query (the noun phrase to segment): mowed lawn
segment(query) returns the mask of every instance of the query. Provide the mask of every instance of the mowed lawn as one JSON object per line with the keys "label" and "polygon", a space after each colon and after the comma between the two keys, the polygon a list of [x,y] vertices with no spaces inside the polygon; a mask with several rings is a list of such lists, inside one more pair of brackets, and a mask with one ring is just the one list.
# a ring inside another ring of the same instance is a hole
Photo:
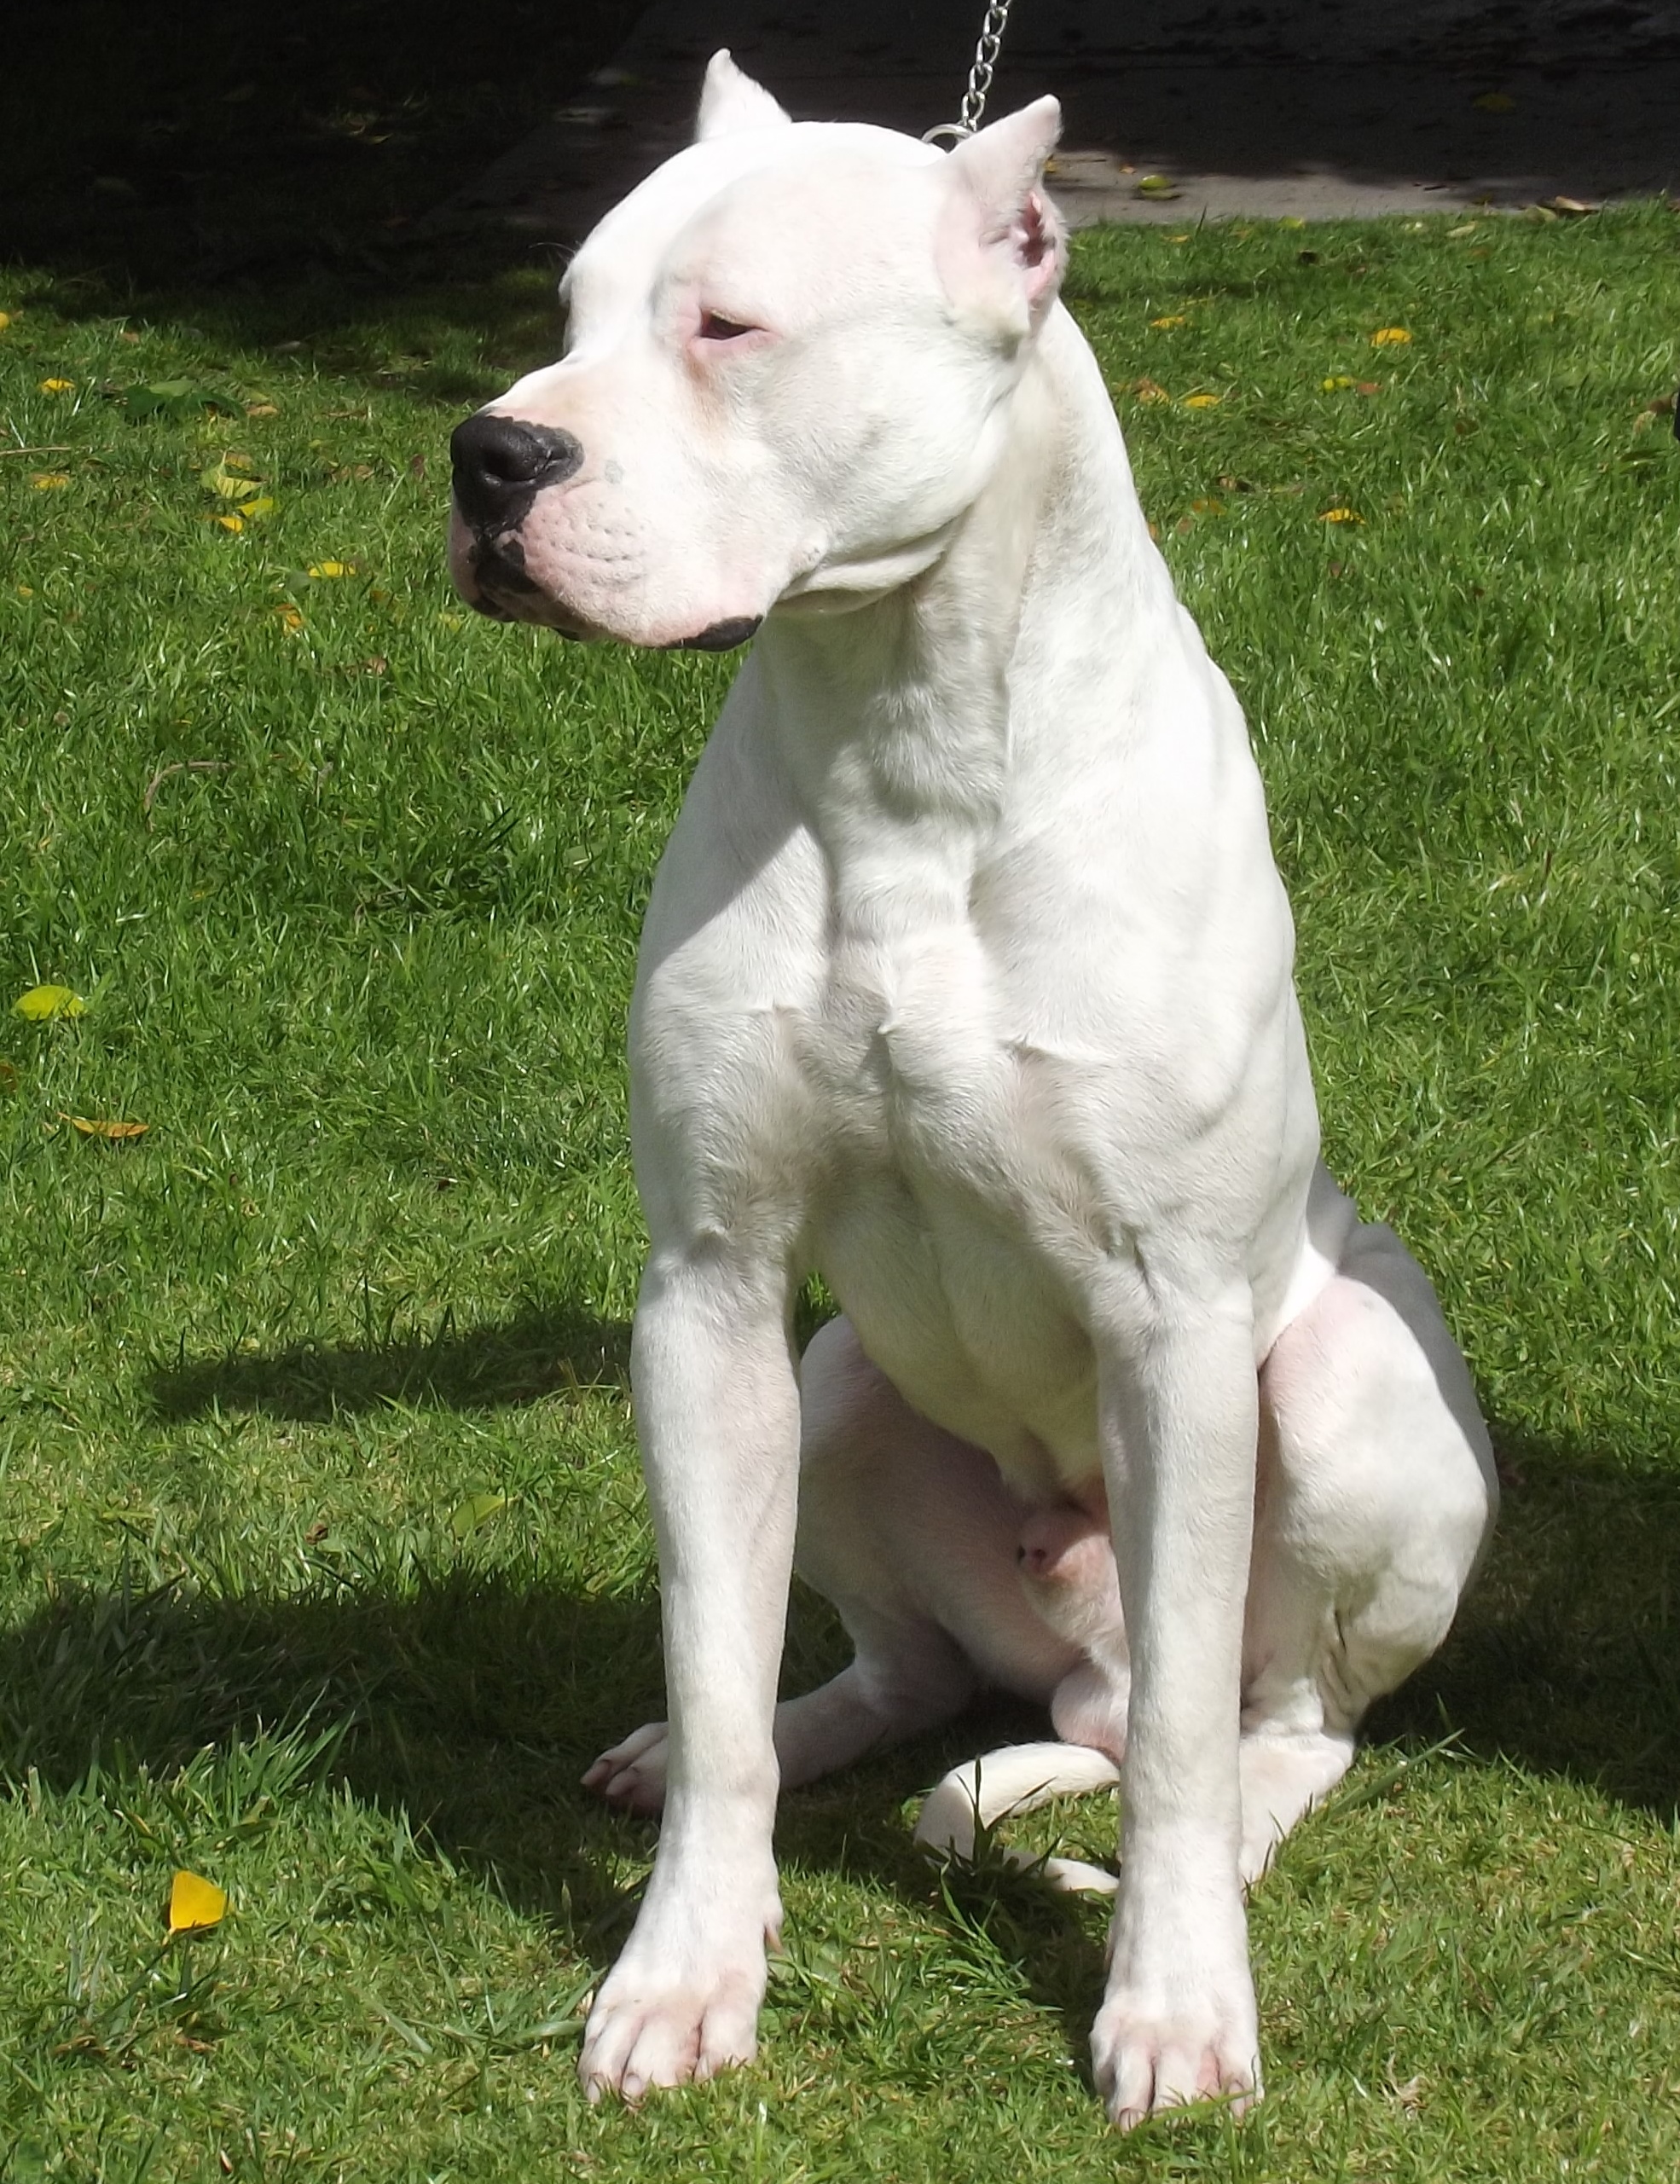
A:
{"label": "mowed lawn", "polygon": [[[627,1162],[622,1034],[640,907],[729,663],[582,649],[466,616],[441,569],[449,426],[549,340],[543,275],[439,286],[376,319],[119,319],[75,281],[0,277],[0,2174],[8,2178],[976,2180],[1656,2178],[1680,2173],[1680,1337],[1676,1329],[1680,455],[1660,404],[1680,374],[1680,218],[1656,206],[1580,220],[1108,233],[1080,240],[1068,293],[1104,358],[1163,551],[1248,706],[1299,924],[1300,971],[1334,1166],[1429,1266],[1475,1368],[1509,1486],[1497,1550],[1445,1652],[1381,1714],[1348,1785],[1290,1841],[1251,1907],[1269,2096],[1246,2126],[1204,2113],[1114,2139],[1085,2077],[1104,1916],[987,1868],[941,1883],[909,1849],[915,1797],[952,1760],[1036,1723],[1001,1706],[787,1801],[779,1830],[789,1929],[756,2066],[633,2113],[582,2103],[572,2072],[583,2000],[628,1926],[654,1839],[576,1787],[598,1747],[662,1708],[657,1596],[624,1374],[642,1237]],[[219,1928],[166,1946],[165,1903],[177,1865],[229,1892]],[[822,1604],[795,1596],[787,1674],[802,1688],[843,1657]],[[1091,1804],[1020,1834],[1102,1855],[1113,1812]],[[45,983],[86,1005],[34,1022],[11,1004]],[[115,1142],[76,1123],[147,1125]]]}

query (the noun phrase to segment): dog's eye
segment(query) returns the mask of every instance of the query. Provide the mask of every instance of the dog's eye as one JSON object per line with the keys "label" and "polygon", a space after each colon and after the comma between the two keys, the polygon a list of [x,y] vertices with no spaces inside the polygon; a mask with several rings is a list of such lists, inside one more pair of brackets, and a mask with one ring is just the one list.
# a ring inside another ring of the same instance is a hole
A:
{"label": "dog's eye", "polygon": [[735,340],[756,330],[751,327],[729,319],[717,313],[710,311],[703,314],[699,327],[699,338],[704,341],[726,342]]}

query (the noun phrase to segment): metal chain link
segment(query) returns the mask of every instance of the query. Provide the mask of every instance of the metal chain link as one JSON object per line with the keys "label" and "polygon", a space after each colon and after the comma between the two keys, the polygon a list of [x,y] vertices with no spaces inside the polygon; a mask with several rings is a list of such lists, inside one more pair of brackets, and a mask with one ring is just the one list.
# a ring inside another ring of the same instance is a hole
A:
{"label": "metal chain link", "polygon": [[931,142],[947,137],[956,143],[974,134],[979,127],[993,79],[1012,0],[988,0],[958,122],[937,125],[925,133],[924,141]]}

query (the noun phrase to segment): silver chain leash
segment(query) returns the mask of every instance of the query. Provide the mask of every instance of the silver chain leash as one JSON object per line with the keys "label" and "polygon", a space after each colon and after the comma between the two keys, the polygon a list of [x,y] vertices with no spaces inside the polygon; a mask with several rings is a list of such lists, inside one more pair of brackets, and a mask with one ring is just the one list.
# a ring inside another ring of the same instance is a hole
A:
{"label": "silver chain leash", "polygon": [[958,121],[938,125],[924,133],[924,141],[932,142],[948,137],[954,144],[973,135],[979,127],[993,79],[1012,0],[988,0]]}

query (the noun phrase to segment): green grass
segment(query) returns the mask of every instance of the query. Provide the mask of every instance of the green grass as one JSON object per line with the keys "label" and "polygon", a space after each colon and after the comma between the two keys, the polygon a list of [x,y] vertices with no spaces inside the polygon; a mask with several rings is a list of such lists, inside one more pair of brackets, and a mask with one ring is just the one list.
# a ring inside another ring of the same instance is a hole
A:
{"label": "green grass", "polygon": [[[1253,1907],[1270,2097],[1245,2127],[1199,2116],[1113,2140],[1084,2081],[1084,2031],[1100,1987],[1101,1915],[988,1873],[944,1890],[909,1851],[910,1799],[944,1764],[1030,1721],[1002,1708],[789,1800],[780,1828],[791,1940],[756,2068],[632,2114],[584,2107],[572,2078],[579,2002],[627,1927],[652,1835],[584,1800],[575,1778],[599,1744],[658,1709],[658,1609],[623,1375],[641,1236],[625,1156],[621,1031],[641,902],[727,665],[577,649],[462,616],[441,572],[445,434],[461,407],[543,352],[541,277],[438,280],[374,311],[317,287],[120,318],[108,280],[0,276],[0,414],[25,455],[0,458],[0,1760],[8,1944],[0,1968],[0,2175],[16,2179],[831,2178],[1655,2179],[1680,2167],[1674,1538],[1680,1534],[1674,948],[1679,451],[1652,408],[1680,371],[1680,221],[1654,207],[1572,223],[1135,232],[1081,240],[1069,293],[1099,348],[1174,573],[1248,706],[1300,924],[1301,973],[1335,1164],[1427,1260],[1472,1356],[1512,1484],[1497,1552],[1447,1650],[1383,1714],[1347,1787],[1292,1840]],[[163,1950],[163,1903],[177,1862],[218,1880],[235,1907],[217,1935]],[[201,473],[238,455],[275,507],[234,533]],[[841,1657],[827,1613],[797,1600],[788,1675],[804,1686]],[[180,379],[217,403],[130,421],[125,390]],[[32,1026],[9,1004],[38,981],[73,987],[86,1015]],[[1037,1839],[1101,1854],[1107,1816],[1090,1805],[1051,1816]],[[81,1138],[67,1116],[150,1124],[126,1149]]]}

